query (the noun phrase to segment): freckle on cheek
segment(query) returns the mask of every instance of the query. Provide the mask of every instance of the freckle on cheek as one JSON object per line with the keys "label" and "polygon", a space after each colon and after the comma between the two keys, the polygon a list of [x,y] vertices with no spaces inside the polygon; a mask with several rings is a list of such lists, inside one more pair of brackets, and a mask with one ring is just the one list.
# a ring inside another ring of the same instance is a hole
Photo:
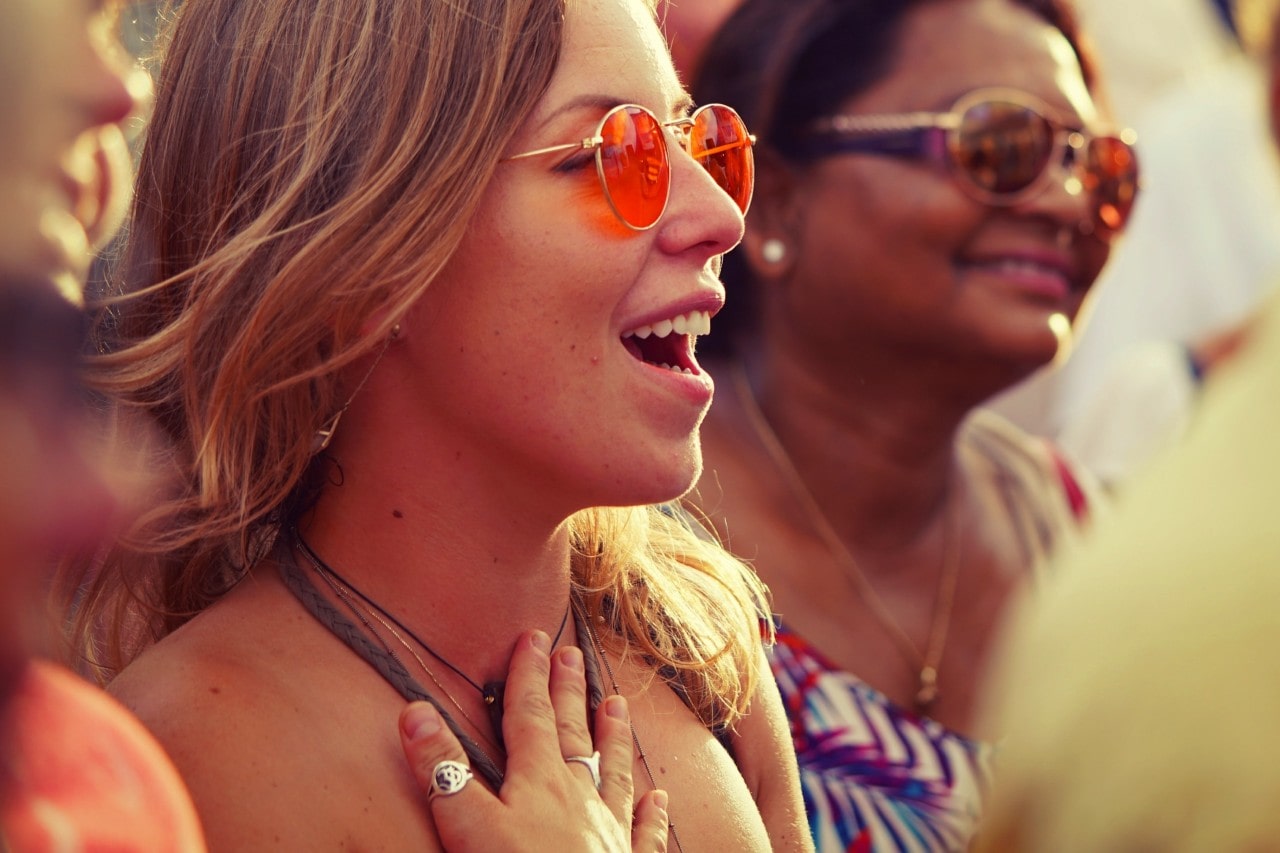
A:
{"label": "freckle on cheek", "polygon": [[398,509],[394,509],[392,512],[393,517],[401,520],[404,516],[403,512]]}

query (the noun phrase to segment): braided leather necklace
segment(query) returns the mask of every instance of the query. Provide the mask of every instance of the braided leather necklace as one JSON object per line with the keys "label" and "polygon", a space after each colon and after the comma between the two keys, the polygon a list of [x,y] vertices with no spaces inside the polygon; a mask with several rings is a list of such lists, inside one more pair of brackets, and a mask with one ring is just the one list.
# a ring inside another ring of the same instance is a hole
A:
{"label": "braided leather necklace", "polygon": [[[502,737],[503,695],[505,687],[505,680],[493,680],[480,685],[457,666],[437,652],[392,614],[361,591],[319,557],[295,527],[291,532],[294,542],[322,577],[331,576],[359,598],[373,612],[380,615],[378,620],[389,630],[388,621],[420,646],[433,658],[448,668],[479,693],[489,714],[493,731],[501,744]],[[553,650],[558,645],[567,624],[571,607],[568,602],[557,632],[550,645]],[[412,648],[411,652],[438,687],[443,690],[443,686]],[[400,634],[391,631],[404,646],[409,647]],[[446,695],[461,712],[459,704],[445,690]]]}
{"label": "braided leather necklace", "polygon": [[[438,689],[471,727],[477,735],[495,753],[505,753],[503,746],[486,737],[483,729],[475,723],[457,700],[422,659],[411,645],[375,610],[367,606],[361,607],[358,601],[352,598],[348,590],[335,578],[330,575],[319,562],[313,562],[313,567],[326,584],[359,620],[370,634],[377,638],[389,656],[403,667],[403,663],[379,632],[371,623],[368,617],[372,617],[406,649]],[[497,738],[501,739],[500,731]]]}

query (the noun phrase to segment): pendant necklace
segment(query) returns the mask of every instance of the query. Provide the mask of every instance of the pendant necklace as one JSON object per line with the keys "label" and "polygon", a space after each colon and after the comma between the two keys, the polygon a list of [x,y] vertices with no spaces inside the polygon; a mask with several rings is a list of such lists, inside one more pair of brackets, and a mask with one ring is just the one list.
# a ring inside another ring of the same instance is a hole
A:
{"label": "pendant necklace", "polygon": [[761,409],[744,368],[738,368],[732,373],[736,389],[753,430],[796,501],[805,512],[813,530],[821,539],[855,593],[866,605],[916,675],[918,684],[913,701],[918,712],[926,713],[939,698],[938,673],[945,649],[954,602],[960,564],[959,545],[960,539],[958,501],[949,501],[943,532],[943,548],[938,585],[926,648],[922,651],[894,618],[821,508]]}
{"label": "pendant necklace", "polygon": [[[360,599],[373,612],[380,615],[378,619],[389,631],[393,625],[415,642],[433,658],[448,668],[480,694],[489,716],[493,732],[500,746],[502,741],[503,696],[506,680],[496,679],[480,684],[425,642],[391,613],[366,595],[320,558],[303,538],[295,527],[292,531],[292,537],[299,549],[322,577],[331,577]],[[555,649],[564,633],[571,609],[571,603],[567,603],[559,628],[551,643],[551,650]],[[437,686],[443,691],[443,686],[412,648],[410,648],[418,662]],[[401,635],[391,631],[407,648],[407,643]],[[460,707],[448,692],[444,691],[456,707]]]}
{"label": "pendant necklace", "polygon": [[[371,635],[377,638],[389,656],[403,668],[403,663],[379,632],[366,617],[372,617],[405,648],[437,688],[470,726],[479,738],[496,754],[505,754],[505,749],[486,736],[484,730],[474,721],[448,689],[442,683],[417,652],[404,638],[373,609],[367,606],[362,608],[337,579],[328,574],[321,564],[313,562],[313,568],[326,584],[334,593],[360,621]],[[492,756],[485,754],[492,760]]]}

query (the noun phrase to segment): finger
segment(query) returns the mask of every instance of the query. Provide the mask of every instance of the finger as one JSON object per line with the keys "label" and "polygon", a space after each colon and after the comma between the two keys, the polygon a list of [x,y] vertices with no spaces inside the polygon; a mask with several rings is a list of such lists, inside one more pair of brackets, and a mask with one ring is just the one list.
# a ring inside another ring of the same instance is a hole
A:
{"label": "finger", "polygon": [[549,655],[550,639],[543,631],[530,631],[518,640],[512,656],[504,697],[503,733],[508,749],[508,777],[541,778],[546,768],[563,761],[556,733],[555,713],[549,694],[551,661]]}
{"label": "finger", "polygon": [[596,713],[596,748],[601,752],[602,798],[621,826],[625,827],[631,822],[634,787],[633,775],[634,761],[633,741],[627,701],[622,696],[614,695],[602,702]]}
{"label": "finger", "polygon": [[[439,835],[446,849],[473,835],[495,816],[497,800],[478,780],[472,779],[463,783],[456,793],[446,793],[451,789],[456,789],[461,767],[442,765],[441,762],[458,762],[463,767],[470,765],[460,743],[444,723],[438,711],[428,702],[419,701],[410,704],[400,713],[400,730],[403,750],[414,777],[427,800]],[[437,780],[437,771],[442,777]]]}
{"label": "finger", "polygon": [[667,811],[667,793],[662,790],[652,790],[644,795],[638,803],[632,833],[632,853],[665,853],[669,835],[669,819]]}
{"label": "finger", "polygon": [[[581,650],[571,645],[557,651],[552,659],[550,683],[550,695],[555,715],[558,738],[561,754],[566,760],[573,756],[591,759],[595,751],[587,721],[586,683]],[[569,767],[579,777],[588,780],[594,789],[598,778],[599,758],[592,759],[597,768],[597,774],[593,774],[587,765],[578,761],[568,761]]]}

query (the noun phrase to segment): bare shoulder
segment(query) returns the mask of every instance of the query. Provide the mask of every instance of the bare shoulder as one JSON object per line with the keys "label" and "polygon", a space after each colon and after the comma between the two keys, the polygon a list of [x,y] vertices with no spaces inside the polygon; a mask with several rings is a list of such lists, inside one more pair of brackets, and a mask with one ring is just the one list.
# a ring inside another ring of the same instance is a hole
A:
{"label": "bare shoulder", "polygon": [[252,584],[236,591],[140,656],[109,685],[109,690],[138,716],[166,749],[190,790],[212,849],[334,849],[340,846],[377,849],[361,827],[401,824],[405,838],[418,838],[425,828],[411,808],[414,792],[404,770],[395,725],[400,700],[348,652],[309,619],[276,584]]}
{"label": "bare shoulder", "polygon": [[735,727],[732,741],[736,762],[755,800],[768,831],[773,850],[803,851],[812,849],[812,842],[805,822],[803,801],[799,785],[799,772],[783,704],[762,649],[760,676],[753,692],[748,712]]}

